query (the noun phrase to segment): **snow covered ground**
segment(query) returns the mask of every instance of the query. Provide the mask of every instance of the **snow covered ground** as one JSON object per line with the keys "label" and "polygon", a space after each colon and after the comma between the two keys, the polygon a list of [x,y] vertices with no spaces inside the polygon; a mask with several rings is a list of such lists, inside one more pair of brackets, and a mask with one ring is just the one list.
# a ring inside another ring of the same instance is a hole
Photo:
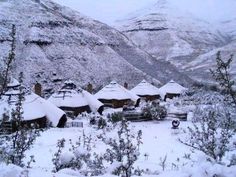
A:
{"label": "snow covered ground", "polygon": [[[141,176],[148,177],[156,176],[165,177],[187,177],[192,176],[197,177],[212,176],[215,174],[219,174],[228,177],[235,177],[236,171],[236,167],[227,167],[217,164],[213,164],[206,161],[207,157],[202,153],[193,149],[179,142],[179,138],[183,139],[186,135],[186,128],[191,125],[191,121],[184,121],[180,123],[179,129],[172,129],[171,120],[167,120],[161,121],[137,122],[130,123],[130,128],[134,133],[141,129],[143,134],[142,138],[143,142],[140,148],[140,155],[138,160],[135,164],[135,167],[139,167],[139,169],[143,169],[146,173]],[[92,135],[92,149],[98,153],[103,153],[106,149],[106,145],[97,137],[101,134],[103,134],[103,130],[98,130],[90,126],[88,120],[81,120],[84,124],[84,128],[52,128],[44,131],[36,141],[33,148],[27,152],[26,162],[29,160],[30,155],[34,155],[36,161],[28,172],[29,177],[78,177],[82,175],[78,172],[68,169],[62,170],[56,173],[52,173],[53,167],[52,158],[57,149],[56,146],[58,140],[64,138],[66,141],[66,150],[69,146],[69,138],[75,143],[83,134],[84,131],[86,135]],[[27,172],[20,168],[12,165],[7,166],[1,163],[0,168],[0,177],[17,177]],[[110,131],[105,131],[106,137],[116,137],[117,127]],[[160,163],[165,157],[166,155],[166,166],[164,172]],[[107,172],[103,177],[109,177],[114,176]],[[106,163],[108,172],[109,165]]]}

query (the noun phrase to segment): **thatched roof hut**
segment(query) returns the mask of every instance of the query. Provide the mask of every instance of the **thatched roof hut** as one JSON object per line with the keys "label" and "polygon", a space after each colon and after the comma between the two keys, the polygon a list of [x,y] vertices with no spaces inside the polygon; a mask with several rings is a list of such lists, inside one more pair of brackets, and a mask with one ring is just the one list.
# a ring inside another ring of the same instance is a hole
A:
{"label": "thatched roof hut", "polygon": [[[22,121],[26,124],[30,125],[31,123],[35,123],[37,124],[39,128],[45,128],[49,122],[53,127],[64,127],[65,124],[67,119],[64,111],[63,111],[48,101],[37,95],[33,93],[25,93],[23,98],[22,105],[22,115],[23,119]],[[16,105],[18,102],[21,91],[19,90],[20,84],[16,80],[12,80],[7,86],[7,90],[4,94],[0,100],[0,114],[6,114],[12,112],[12,110],[16,110]],[[10,122],[11,122],[11,116],[9,116],[9,120],[5,120],[3,121]]]}
{"label": "thatched roof hut", "polygon": [[77,89],[75,84],[71,81],[66,81],[64,85],[60,90],[49,97],[48,101],[49,101],[58,107],[67,112],[71,113],[75,116],[83,112],[98,112],[102,115],[103,108],[103,104],[99,101],[93,95],[86,91],[82,89],[81,88]]}
{"label": "thatched roof hut", "polygon": [[160,88],[159,89],[160,92],[163,99],[166,100],[167,98],[170,99],[175,98],[173,97],[181,96],[179,95],[183,93],[188,89],[184,87],[177,83],[173,80],[170,81],[166,84]]}
{"label": "thatched roof hut", "polygon": [[119,108],[130,103],[130,102],[134,103],[135,106],[138,106],[140,99],[138,96],[133,93],[117,83],[118,82],[113,81],[112,82],[103,88],[98,92],[95,95],[95,97],[107,106],[109,106],[115,108]]}
{"label": "thatched roof hut", "polygon": [[130,91],[142,98],[143,98],[147,101],[152,101],[158,99],[160,99],[160,93],[158,88],[153,85],[149,83],[145,80],[142,81],[136,86],[132,89]]}

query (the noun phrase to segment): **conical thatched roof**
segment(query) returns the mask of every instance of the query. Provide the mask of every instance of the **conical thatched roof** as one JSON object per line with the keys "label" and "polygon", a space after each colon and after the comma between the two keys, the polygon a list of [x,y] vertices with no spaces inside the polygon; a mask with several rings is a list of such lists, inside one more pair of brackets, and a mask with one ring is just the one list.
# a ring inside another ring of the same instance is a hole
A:
{"label": "conical thatched roof", "polygon": [[160,88],[159,89],[160,92],[162,96],[168,94],[166,93],[171,94],[180,94],[187,90],[188,89],[184,87],[177,83],[173,80],[170,81],[166,84]]}
{"label": "conical thatched roof", "polygon": [[80,88],[77,91],[75,86],[72,81],[66,81],[64,87],[63,85],[62,89],[50,96],[48,100],[58,107],[66,107],[77,108],[85,106],[89,106],[91,110],[91,111],[96,112],[99,108],[103,106],[103,104],[92,95],[88,92]]}
{"label": "conical thatched roof", "polygon": [[118,82],[113,81],[112,82],[103,88],[98,92],[95,95],[95,96],[97,99],[112,100],[126,100],[128,99],[133,101],[136,102],[139,98],[138,96],[125,88],[117,83]]}
{"label": "conical thatched roof", "polygon": [[159,90],[158,88],[153,85],[149,83],[145,80],[141,81],[137,86],[136,85],[133,89],[129,90],[137,95],[142,96],[149,96],[160,95]]}
{"label": "conical thatched roof", "polygon": [[[65,114],[66,113],[54,105],[50,102],[37,95],[33,93],[29,93],[24,96],[24,99],[22,105],[23,117],[23,121],[26,121],[33,120],[41,118],[46,117],[48,121],[52,123],[53,126],[57,126],[60,120]],[[10,113],[11,111],[16,109],[17,97],[17,95],[12,98],[9,101],[9,96],[3,96],[1,100],[0,101],[0,112],[1,116],[4,113],[8,112]]]}

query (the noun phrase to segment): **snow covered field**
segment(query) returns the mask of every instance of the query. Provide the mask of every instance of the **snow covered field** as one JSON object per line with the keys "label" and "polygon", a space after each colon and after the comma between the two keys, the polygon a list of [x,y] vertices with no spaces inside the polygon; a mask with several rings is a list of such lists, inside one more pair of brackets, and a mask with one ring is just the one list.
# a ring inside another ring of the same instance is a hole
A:
{"label": "snow covered field", "polygon": [[[207,158],[204,154],[189,147],[179,142],[179,138],[183,139],[186,135],[186,128],[191,125],[190,121],[181,121],[179,129],[176,130],[172,129],[171,120],[166,120],[162,121],[136,122],[130,123],[131,132],[136,132],[141,129],[143,134],[142,138],[143,142],[140,148],[140,157],[134,165],[140,169],[142,169],[146,172],[141,176],[149,177],[153,176],[168,177],[187,177],[192,176],[196,177],[213,176],[215,173],[227,177],[236,177],[236,167],[227,167],[207,162]],[[33,148],[27,152],[27,156],[26,161],[28,161],[30,155],[34,155],[36,161],[32,166],[28,173],[29,177],[77,177],[82,175],[80,173],[69,169],[62,170],[56,173],[52,173],[53,167],[52,159],[56,149],[57,141],[63,138],[67,141],[65,150],[69,147],[69,138],[73,142],[78,141],[78,138],[82,136],[84,131],[86,135],[92,135],[92,149],[98,153],[104,153],[106,149],[106,145],[97,137],[104,133],[103,130],[98,130],[92,127],[89,124],[88,120],[81,120],[84,124],[84,128],[65,128],[61,129],[57,128],[52,128],[44,131],[36,141]],[[24,170],[12,165],[6,166],[2,164],[0,167],[0,177],[17,177],[23,174]],[[116,128],[109,131],[105,131],[106,137],[115,137],[117,133]],[[106,164],[108,172],[102,176],[106,177],[113,176],[109,171],[109,164]],[[161,161],[166,157],[166,165],[164,171],[160,163]]]}

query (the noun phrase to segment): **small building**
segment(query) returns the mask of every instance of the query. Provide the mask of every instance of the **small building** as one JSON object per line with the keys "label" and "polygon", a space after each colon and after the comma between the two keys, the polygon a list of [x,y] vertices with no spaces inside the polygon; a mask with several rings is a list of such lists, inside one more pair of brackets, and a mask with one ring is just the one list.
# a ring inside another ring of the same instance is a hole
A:
{"label": "small building", "polygon": [[147,101],[151,101],[156,100],[161,98],[159,91],[159,89],[153,85],[149,83],[145,80],[144,80],[140,82],[137,86],[130,90],[132,92],[142,98],[146,100]]}
{"label": "small building", "polygon": [[102,114],[104,105],[91,94],[89,92],[84,90],[80,88],[77,89],[76,85],[71,81],[66,81],[63,86],[60,90],[49,97],[48,101],[49,101],[72,116],[76,116],[81,113],[84,112],[89,112],[87,113],[93,112],[97,112],[101,114]]}
{"label": "small building", "polygon": [[[22,104],[22,115],[23,119],[22,122],[30,127],[32,123],[36,124],[38,128],[44,128],[48,126],[49,124],[55,127],[64,127],[67,120],[65,113],[65,112],[58,108],[54,105],[48,101],[37,95],[33,93],[29,92],[30,93],[24,93]],[[12,120],[11,115],[12,110],[16,110],[16,104],[18,103],[19,99],[19,95],[22,94],[19,88],[21,86],[17,80],[13,79],[12,80],[7,86],[7,90],[4,94],[0,100],[0,113],[1,115],[5,114],[9,115],[7,120],[3,120],[3,122],[11,125],[11,130],[13,133],[16,129],[16,126],[14,122],[14,120]]]}
{"label": "small building", "polygon": [[131,103],[135,105],[136,106],[138,106],[140,101],[140,97],[128,90],[114,81],[112,81],[112,82],[103,88],[98,92],[95,95],[95,97],[103,103],[104,103],[105,106],[116,108],[120,108]]}
{"label": "small building", "polygon": [[188,89],[184,87],[177,83],[173,80],[170,81],[166,84],[160,88],[159,87],[159,91],[163,99],[166,101],[166,99],[174,99],[172,98],[177,97],[179,96],[187,90]]}

